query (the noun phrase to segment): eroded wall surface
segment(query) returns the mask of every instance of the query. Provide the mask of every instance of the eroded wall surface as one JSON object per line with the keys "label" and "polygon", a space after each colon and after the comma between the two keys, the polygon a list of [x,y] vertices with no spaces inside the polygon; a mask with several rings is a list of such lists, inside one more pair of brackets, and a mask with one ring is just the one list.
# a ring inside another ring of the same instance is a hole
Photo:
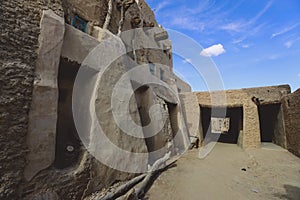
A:
{"label": "eroded wall surface", "polygon": [[[116,181],[127,180],[135,175],[119,171],[103,164],[86,150],[96,148],[100,153],[109,149],[105,146],[102,146],[96,143],[97,147],[93,147],[93,142],[98,141],[94,134],[98,133],[93,130],[93,124],[97,123],[97,119],[84,114],[89,108],[79,105],[79,114],[85,117],[91,117],[82,119],[89,123],[83,126],[75,127],[80,131],[82,127],[87,134],[82,136],[88,138],[88,142],[79,146],[74,146],[75,150],[79,152],[79,157],[75,163],[69,167],[61,169],[52,164],[47,170],[40,167],[37,169],[33,168],[29,165],[27,170],[38,170],[38,174],[30,180],[23,183],[22,197],[26,199],[35,198],[44,198],[47,196],[55,196],[66,199],[80,199],[102,188],[108,187]],[[105,132],[111,140],[118,145],[129,151],[133,151],[146,152],[145,140],[139,140],[134,142],[135,138],[129,137],[122,133],[119,127],[115,124],[110,122],[113,121],[110,108],[110,96],[115,82],[110,78],[114,77],[117,81],[125,71],[127,63],[122,60],[112,65],[102,78],[100,83],[92,82],[98,77],[97,73],[91,73],[90,77],[86,77],[89,82],[82,88],[77,89],[79,95],[87,99],[83,99],[88,105],[95,102],[89,102],[90,95],[97,95],[93,93],[94,89],[99,87],[99,94],[95,100],[96,102],[96,110],[99,115],[99,120]],[[71,63],[68,67],[80,66],[91,51],[102,42],[68,25],[66,25],[66,29],[64,41],[61,54],[64,63]],[[40,157],[40,150],[32,151],[30,155],[46,161],[55,154],[64,155],[67,149],[64,144],[68,144],[68,137],[55,135],[57,139],[65,138],[57,143],[63,147],[58,149],[54,141],[51,140],[35,141],[41,143],[38,145],[44,145],[48,152],[47,156]],[[123,53],[125,49],[120,39],[106,31],[106,37],[114,37],[116,41],[116,47],[111,44],[103,49],[113,48],[115,53]],[[99,60],[92,59],[85,62],[92,67],[98,66]],[[100,67],[105,67],[105,63],[110,63],[110,58],[108,54],[99,61],[104,65]],[[114,160],[118,163],[125,163],[112,156],[113,152],[107,157]],[[36,160],[29,160],[32,166],[36,166]],[[69,116],[69,110],[62,110],[66,116]],[[132,159],[124,159],[128,163],[132,164]],[[139,113],[132,108],[135,114],[136,119]],[[73,130],[73,136],[79,133]],[[61,121],[57,124],[63,124],[65,121]],[[56,132],[56,134],[65,134],[60,132]],[[69,69],[70,73],[75,69]],[[146,162],[143,166],[147,166]]]}
{"label": "eroded wall surface", "polygon": [[[0,23],[1,27],[0,87],[1,95],[0,103],[1,127],[0,143],[3,148],[0,153],[1,173],[0,199],[61,199],[81,199],[95,191],[109,186],[117,181],[127,180],[135,175],[133,174],[119,171],[104,165],[98,161],[87,151],[83,145],[80,146],[78,162],[68,168],[60,169],[53,164],[56,152],[56,131],[58,91],[57,79],[59,62],[62,58],[65,63],[69,62],[77,66],[81,64],[89,52],[104,39],[121,31],[139,27],[151,27],[158,26],[152,11],[144,1],[128,1],[125,6],[124,23],[120,28],[121,13],[120,5],[114,0],[111,19],[107,31],[101,28],[107,13],[108,1],[89,1],[71,0],[63,2],[59,0],[51,1],[31,1],[5,0],[0,8],[3,17]],[[127,136],[115,125],[111,124],[110,99],[109,93],[113,90],[112,86],[128,68],[127,64],[134,60],[139,64],[154,62],[165,64],[167,68],[164,82],[169,83],[173,82],[171,47],[170,41],[167,39],[159,43],[167,50],[151,51],[140,50],[128,60],[115,61],[111,70],[106,72],[106,77],[99,83],[102,87],[95,96],[97,112],[100,119],[107,117],[102,121],[107,133],[116,133],[109,136],[114,143],[129,151],[144,152],[148,151],[145,140]],[[181,116],[181,108],[175,105],[179,102],[174,100],[166,90],[153,87],[151,91],[151,97],[155,103],[160,105],[160,113],[167,116],[167,122],[159,136],[153,140],[153,147],[158,147],[165,144],[174,137],[173,131],[178,129],[182,130],[182,123],[175,119]],[[64,23],[64,18],[69,25],[76,14],[88,22],[87,34],[80,31]],[[140,114],[133,99],[130,108],[130,114],[139,125]],[[188,144],[183,131],[178,134],[183,147]],[[127,158],[127,165],[131,164],[132,160]],[[92,88],[99,85],[88,85]],[[142,165],[147,167],[147,161]],[[173,149],[174,153],[179,151]]]}
{"label": "eroded wall surface", "polygon": [[[287,85],[283,85],[279,86],[275,86],[254,88],[247,88],[239,90],[229,90],[221,92],[195,92],[198,99],[198,105],[205,107],[243,107],[243,128],[242,135],[240,135],[238,143],[244,148],[260,147],[260,128],[258,108],[258,104],[264,105],[265,104],[278,104],[281,102],[281,98],[289,93],[290,93],[290,87]],[[283,139],[279,139],[277,140],[283,144],[278,145],[284,146],[285,135]],[[285,133],[280,133],[283,135]]]}
{"label": "eroded wall surface", "polygon": [[[35,67],[37,55],[37,50],[39,46],[38,40],[40,29],[39,27],[41,15],[41,7],[47,8],[46,2],[40,1],[36,1],[5,0],[1,2],[0,10],[1,14],[0,27],[1,27],[0,58],[0,91],[1,95],[0,102],[0,111],[1,115],[0,120],[0,142],[1,146],[0,159],[1,167],[0,184],[0,199],[18,199],[18,189],[23,178],[23,173],[26,162],[25,158],[27,151],[26,138],[28,127],[28,114],[30,107],[32,96],[33,81],[35,76]],[[62,14],[62,9],[59,3],[55,2],[51,5],[57,12],[57,14]]]}
{"label": "eroded wall surface", "polygon": [[285,127],[287,144],[287,149],[291,152],[300,157],[300,131],[299,133],[300,127],[300,91],[298,88],[298,90],[291,94],[289,94],[282,99],[282,102],[284,114]]}
{"label": "eroded wall surface", "polygon": [[40,25],[41,32],[39,36],[39,41],[40,45],[38,51],[38,56],[36,61],[35,76],[33,87],[32,100],[29,114],[29,118],[27,140],[27,144],[29,151],[27,158],[28,163],[24,173],[26,179],[29,180],[42,169],[49,167],[53,162],[55,158],[55,150],[56,128],[57,116],[58,94],[58,85],[57,80],[59,63],[64,34],[65,27],[63,18],[58,16],[51,10],[47,10],[42,12],[42,17]]}
{"label": "eroded wall surface", "polygon": [[186,122],[187,129],[189,133],[189,136],[196,137],[202,140],[203,138],[201,118],[200,108],[197,97],[194,93],[182,93],[184,94],[180,94],[180,97],[183,109],[184,118]]}

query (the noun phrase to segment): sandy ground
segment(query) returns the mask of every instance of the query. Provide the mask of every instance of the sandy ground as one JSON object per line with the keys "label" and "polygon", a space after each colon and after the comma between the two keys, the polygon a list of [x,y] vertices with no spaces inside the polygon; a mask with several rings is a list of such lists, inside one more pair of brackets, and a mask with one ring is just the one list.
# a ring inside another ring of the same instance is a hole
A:
{"label": "sandy ground", "polygon": [[218,143],[209,156],[202,160],[197,158],[198,150],[193,150],[188,152],[176,162],[175,166],[162,173],[155,182],[149,191],[146,197],[151,200],[197,200],[199,199],[216,200],[220,199],[225,200],[240,200],[277,199],[300,200],[300,159],[287,151],[273,144],[264,144],[261,149],[243,150],[236,145]]}

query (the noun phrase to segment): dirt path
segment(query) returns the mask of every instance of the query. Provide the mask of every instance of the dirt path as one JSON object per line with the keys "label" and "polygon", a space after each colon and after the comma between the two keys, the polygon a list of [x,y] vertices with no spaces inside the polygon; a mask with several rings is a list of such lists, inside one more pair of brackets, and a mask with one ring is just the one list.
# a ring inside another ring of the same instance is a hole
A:
{"label": "dirt path", "polygon": [[169,169],[161,174],[148,193],[147,198],[151,200],[197,200],[199,199],[216,200],[220,199],[237,200],[279,199],[300,200],[300,159],[283,149],[273,144],[267,144],[260,149],[254,149],[245,151],[235,145],[224,144],[218,143],[209,156],[203,160],[197,159],[198,150],[190,151],[177,161],[176,166]]}

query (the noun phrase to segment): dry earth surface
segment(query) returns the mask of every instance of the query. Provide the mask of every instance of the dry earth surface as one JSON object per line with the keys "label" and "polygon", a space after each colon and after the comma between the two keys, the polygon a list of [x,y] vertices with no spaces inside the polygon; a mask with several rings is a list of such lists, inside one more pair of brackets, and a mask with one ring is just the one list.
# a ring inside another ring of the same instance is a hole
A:
{"label": "dry earth surface", "polygon": [[202,160],[197,158],[198,150],[193,150],[188,152],[176,162],[176,164],[160,175],[147,194],[146,199],[153,200],[195,200],[202,199],[213,200],[217,199],[227,200],[277,199],[300,200],[300,159],[279,146],[269,143],[263,144],[261,149],[255,149],[243,150],[236,145],[218,143],[208,157]]}

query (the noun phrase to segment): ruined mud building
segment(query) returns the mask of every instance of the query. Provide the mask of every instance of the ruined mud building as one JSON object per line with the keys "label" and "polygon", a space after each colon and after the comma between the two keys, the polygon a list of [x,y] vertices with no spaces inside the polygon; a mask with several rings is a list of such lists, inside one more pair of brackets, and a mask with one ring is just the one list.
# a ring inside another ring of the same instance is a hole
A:
{"label": "ruined mud building", "polygon": [[[180,146],[187,147],[189,142],[186,133],[176,121],[182,109],[177,106],[178,100],[167,91],[161,90],[154,86],[147,86],[139,87],[138,83],[131,82],[139,89],[135,91],[135,97],[130,102],[130,115],[139,125],[148,125],[150,119],[147,113],[152,105],[156,104],[160,105],[160,115],[168,116],[166,123],[158,135],[145,139],[133,137],[125,134],[114,121],[111,109],[111,98],[113,87],[134,61],[139,64],[146,64],[148,71],[165,83],[171,85],[176,92],[191,91],[190,86],[176,76],[172,71],[172,53],[171,44],[165,31],[159,27],[150,8],[143,0],[137,1],[132,0],[120,1],[91,0],[43,1],[22,1],[15,0],[2,2],[1,9],[2,16],[1,23],[1,104],[0,108],[1,116],[1,151],[0,155],[1,169],[1,176],[0,199],[25,199],[40,198],[44,196],[57,197],[65,199],[80,199],[117,182],[129,179],[136,174],[122,172],[106,166],[97,160],[86,150],[77,133],[72,112],[72,95],[75,78],[87,55],[104,40],[109,39],[113,41],[104,48],[123,54],[128,51],[129,58],[121,58],[112,63],[110,68],[103,73],[101,80],[87,88],[82,88],[83,92],[94,91],[93,96],[97,115],[105,132],[109,134],[109,140],[119,147],[130,152],[150,152],[159,149],[172,139],[173,133],[179,131],[183,142]],[[119,37],[121,32],[135,28],[146,28],[157,27],[159,31],[140,32],[141,36],[127,39]],[[156,50],[147,49],[133,50],[130,41],[135,40],[142,45],[145,36],[158,46]],[[142,163],[137,163],[137,166],[151,164],[166,152],[162,153],[147,159]],[[135,162],[129,158],[121,162],[124,168]],[[92,131],[92,127],[87,134],[88,140],[93,141]],[[100,62],[100,66],[111,61],[104,57]],[[181,153],[174,149],[173,154]],[[160,63],[164,66],[158,66],[154,63]],[[133,86],[126,89],[133,90]],[[89,121],[94,122],[95,117]],[[96,78],[91,76],[89,80]]]}
{"label": "ruined mud building", "polygon": [[[219,120],[223,123],[225,118],[229,119],[228,127],[223,130],[215,130],[215,134],[220,134],[219,142],[237,144],[243,148],[259,148],[262,142],[272,142],[290,151],[300,157],[299,135],[300,103],[300,89],[292,93],[289,85],[282,85],[278,86],[253,88],[248,88],[237,90],[233,90],[209,92],[194,92],[181,94],[183,106],[186,114],[185,119],[189,130],[189,134],[200,138],[201,143],[206,134],[214,132],[211,122],[213,118]],[[220,95],[225,95],[225,101],[212,101],[210,97]],[[222,112],[223,109],[227,109],[224,116]]]}
{"label": "ruined mud building", "polygon": [[[6,0],[0,6],[1,15],[0,82],[0,141],[1,145],[0,158],[0,199],[30,199],[47,197],[54,199],[81,199],[100,189],[105,188],[119,181],[124,181],[136,175],[129,173],[125,173],[105,166],[88,153],[78,137],[72,113],[72,92],[75,78],[81,65],[90,52],[104,40],[110,38],[117,42],[115,46],[109,46],[117,52],[121,52],[125,49],[132,48],[125,39],[118,36],[120,32],[134,28],[159,27],[151,10],[143,0],[112,1],[100,0],[56,0],[50,1],[36,0],[32,1]],[[176,133],[182,136],[182,144],[175,144],[186,148],[189,144],[189,136],[199,137],[201,143],[210,125],[210,109],[214,107],[225,107],[229,108],[226,118],[230,118],[228,134],[222,134],[220,140],[224,142],[237,143],[244,148],[257,147],[264,141],[272,141],[300,156],[299,139],[299,101],[300,91],[291,94],[288,86],[247,89],[226,92],[227,104],[210,105],[209,93],[190,93],[190,86],[172,73],[172,48],[166,32],[160,28],[158,32],[150,32],[145,35],[159,46],[163,46],[162,50],[143,49],[135,51],[131,49],[129,54],[132,60],[139,64],[147,64],[151,73],[174,88],[180,94],[181,104],[168,92],[152,86],[144,86],[135,91],[135,97],[131,102],[131,115],[137,123],[146,126],[149,122],[148,111],[153,104],[161,104],[161,114],[168,116],[167,122],[159,134],[153,137],[142,139],[125,136],[117,125],[111,122],[113,117],[109,109],[111,106],[109,101],[113,86],[122,75],[128,70],[126,65],[130,60],[116,62],[97,85],[92,85],[95,89],[95,104],[98,118],[102,118],[106,131],[112,133],[110,139],[121,148],[136,152],[150,152],[158,149],[170,140]],[[153,163],[158,156],[146,161],[145,165]],[[160,63],[170,67],[162,68],[154,64]],[[181,153],[174,149],[172,154]],[[181,117],[186,118],[182,122]]]}

